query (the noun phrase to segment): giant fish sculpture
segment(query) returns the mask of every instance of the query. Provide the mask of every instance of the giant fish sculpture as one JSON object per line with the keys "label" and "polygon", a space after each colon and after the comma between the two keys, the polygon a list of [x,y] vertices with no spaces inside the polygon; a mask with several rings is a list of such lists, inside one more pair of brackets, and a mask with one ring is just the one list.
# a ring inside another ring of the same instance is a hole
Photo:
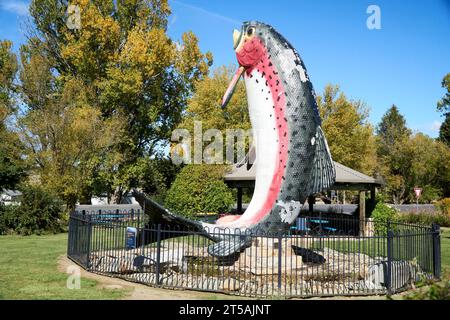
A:
{"label": "giant fish sculpture", "polygon": [[[252,21],[244,23],[240,31],[235,30],[233,35],[234,45],[239,67],[223,98],[222,106],[225,107],[230,98],[239,79],[244,77],[256,154],[256,168],[255,187],[252,199],[244,213],[240,216],[219,220],[214,224],[192,221],[173,214],[147,198],[146,206],[157,210],[163,219],[190,225],[203,232],[209,238],[216,242],[207,249],[211,255],[220,257],[232,255],[249,245],[247,234],[257,230],[272,234],[282,231],[294,222],[309,195],[326,190],[335,183],[335,169],[327,143],[321,128],[321,122],[313,88],[303,63],[297,52],[287,40],[270,26],[260,22]],[[142,202],[142,195],[135,193],[136,198]],[[226,229],[230,232],[217,232]]]}

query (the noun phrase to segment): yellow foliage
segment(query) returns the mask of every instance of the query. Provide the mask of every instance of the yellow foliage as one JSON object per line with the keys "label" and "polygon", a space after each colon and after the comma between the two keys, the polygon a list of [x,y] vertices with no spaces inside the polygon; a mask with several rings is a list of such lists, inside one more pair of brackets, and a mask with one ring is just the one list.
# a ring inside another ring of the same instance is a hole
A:
{"label": "yellow foliage", "polygon": [[322,96],[318,96],[317,100],[320,114],[322,118],[322,127],[325,133],[333,159],[338,162],[369,175],[373,174],[377,163],[376,154],[375,138],[373,134],[373,127],[367,122],[368,110],[363,102],[350,100],[340,91],[338,86],[327,85]]}

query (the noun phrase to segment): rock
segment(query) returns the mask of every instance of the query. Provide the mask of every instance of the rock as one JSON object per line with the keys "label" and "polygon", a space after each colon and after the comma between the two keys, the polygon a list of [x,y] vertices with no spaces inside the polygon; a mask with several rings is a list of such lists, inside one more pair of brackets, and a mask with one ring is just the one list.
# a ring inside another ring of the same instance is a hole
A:
{"label": "rock", "polygon": [[222,290],[227,291],[238,291],[240,288],[240,284],[237,280],[233,279],[228,279],[230,280],[225,280],[221,287]]}
{"label": "rock", "polygon": [[312,250],[299,247],[292,245],[292,248],[296,255],[298,255],[302,256],[302,260],[304,263],[323,264],[324,264],[326,260],[322,255],[318,254],[313,251]]}
{"label": "rock", "polygon": [[[414,266],[410,262],[406,261],[392,261],[391,264],[391,290],[397,290],[406,286],[411,283],[415,281],[415,274],[416,274]],[[372,265],[368,267],[367,275],[364,282],[367,289],[383,289],[387,288],[388,272],[388,261],[382,261]]]}

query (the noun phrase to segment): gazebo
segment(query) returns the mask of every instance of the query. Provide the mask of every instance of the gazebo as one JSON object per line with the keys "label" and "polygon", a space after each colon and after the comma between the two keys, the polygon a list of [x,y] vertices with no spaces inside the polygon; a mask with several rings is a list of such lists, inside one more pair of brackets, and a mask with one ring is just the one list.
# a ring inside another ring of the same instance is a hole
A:
{"label": "gazebo", "polygon": [[[369,213],[373,210],[375,203],[375,197],[377,188],[380,188],[384,183],[379,179],[374,178],[352,169],[337,162],[335,162],[336,178],[335,184],[329,190],[344,191],[344,190],[359,191],[359,217],[361,224],[360,229],[363,234],[365,231],[364,221],[366,216],[366,204],[365,200],[366,192],[370,192],[370,200],[368,205]],[[237,188],[237,209],[238,213],[242,213],[242,192],[243,188],[254,188],[255,182],[255,177],[257,162],[250,166],[244,163],[234,165],[224,176],[225,183],[230,187]],[[315,203],[315,196],[311,196],[308,198],[309,212],[313,213],[313,207]]]}

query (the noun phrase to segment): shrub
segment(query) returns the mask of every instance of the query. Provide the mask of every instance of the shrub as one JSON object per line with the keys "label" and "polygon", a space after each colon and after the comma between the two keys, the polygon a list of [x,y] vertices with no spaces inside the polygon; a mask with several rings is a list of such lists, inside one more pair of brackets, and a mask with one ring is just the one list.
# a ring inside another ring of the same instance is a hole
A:
{"label": "shrub", "polygon": [[0,234],[9,234],[14,233],[15,226],[17,225],[17,217],[15,216],[16,208],[19,206],[13,205],[4,205],[0,204]]}
{"label": "shrub", "polygon": [[419,288],[414,290],[414,291],[404,297],[405,300],[450,300],[450,280],[444,280],[439,282],[435,282],[431,280],[422,280],[422,283],[419,283]]}
{"label": "shrub", "polygon": [[450,198],[444,198],[436,203],[435,205],[438,210],[439,210],[441,214],[446,215],[449,217],[450,217]]}
{"label": "shrub", "polygon": [[31,186],[25,186],[22,191],[22,195],[20,198],[20,205],[14,206],[2,206],[0,213],[0,230],[1,234],[15,232],[24,235],[49,233],[55,233],[63,231],[64,220],[63,216],[62,203],[55,195],[42,189],[41,187]]}
{"label": "shrub", "polygon": [[192,217],[194,214],[203,213],[211,213],[209,212],[219,213],[227,211],[234,202],[231,190],[226,185],[223,181],[224,166],[216,165],[188,165],[181,170],[168,192],[166,197],[165,204],[167,207],[177,213]]}
{"label": "shrub", "polygon": [[423,212],[418,213],[412,212],[404,213],[398,215],[397,219],[401,222],[414,224],[425,225],[430,225],[435,223],[443,227],[450,227],[450,216],[441,213]]}
{"label": "shrub", "polygon": [[386,235],[387,233],[387,227],[386,222],[388,221],[392,221],[397,219],[397,213],[396,209],[393,208],[382,202],[378,202],[373,211],[372,212],[371,216],[374,222],[374,224],[375,234],[380,235]]}

